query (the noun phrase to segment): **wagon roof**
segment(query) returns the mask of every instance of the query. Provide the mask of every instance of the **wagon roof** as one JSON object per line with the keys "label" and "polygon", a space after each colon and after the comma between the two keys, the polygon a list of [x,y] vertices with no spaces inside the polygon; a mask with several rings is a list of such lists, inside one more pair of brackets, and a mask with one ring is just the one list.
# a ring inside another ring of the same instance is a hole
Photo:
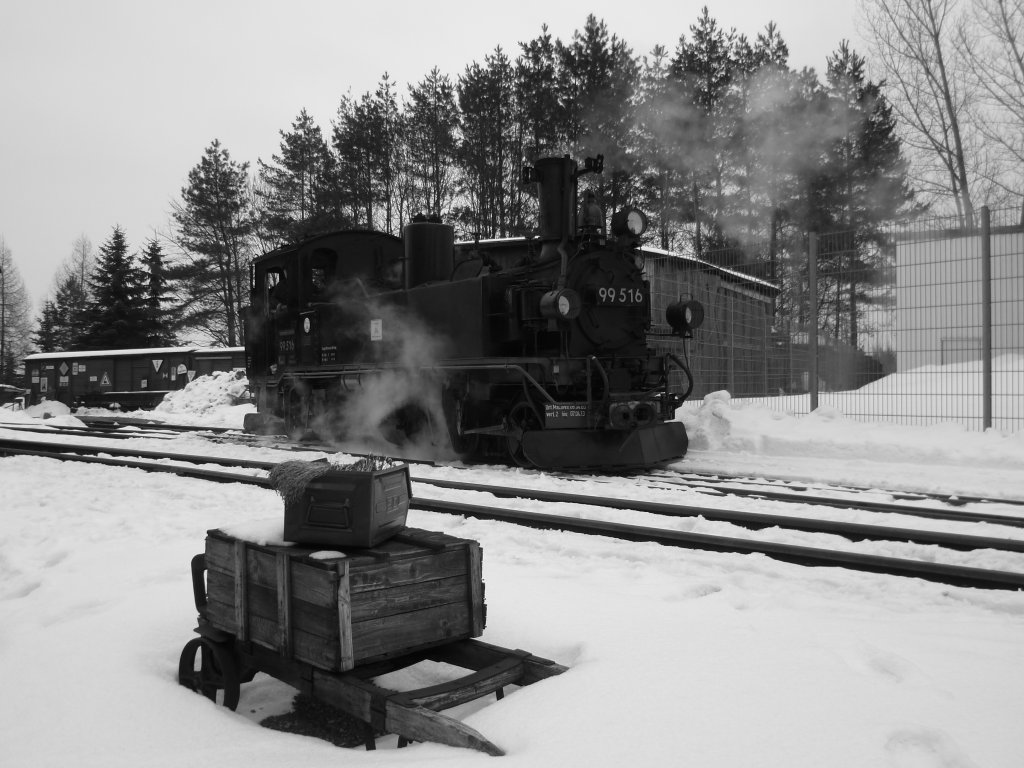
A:
{"label": "wagon roof", "polygon": [[200,354],[222,352],[244,352],[244,347],[233,347],[227,348],[187,346],[183,347],[173,347],[103,350],[73,351],[41,353],[36,353],[25,356],[24,361],[36,361],[58,359],[78,359],[85,358],[160,355],[198,353]]}

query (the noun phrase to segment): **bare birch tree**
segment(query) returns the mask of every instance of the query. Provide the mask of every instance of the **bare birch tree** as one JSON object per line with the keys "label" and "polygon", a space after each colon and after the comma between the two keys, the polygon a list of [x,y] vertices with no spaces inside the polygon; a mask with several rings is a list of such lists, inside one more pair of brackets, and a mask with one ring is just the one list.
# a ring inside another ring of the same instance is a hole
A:
{"label": "bare birch tree", "polygon": [[31,302],[11,250],[7,246],[4,238],[0,234],[0,384],[17,384],[17,370],[20,362],[31,347],[30,333],[32,325],[30,316]]}
{"label": "bare birch tree", "polygon": [[972,89],[978,96],[975,108],[975,120],[979,131],[997,152],[999,158],[989,174],[993,183],[1006,192],[1020,194],[1022,190],[1021,168],[1024,163],[1024,48],[1024,0],[972,0],[970,14],[961,20],[956,37],[958,53],[966,64]]}
{"label": "bare birch tree", "polygon": [[863,0],[862,9],[867,28],[870,47],[876,62],[883,67],[889,97],[904,128],[904,144],[910,151],[914,181],[924,190],[939,199],[952,197],[958,214],[966,224],[974,221],[973,189],[977,164],[982,162],[981,147],[972,142],[970,117],[971,95],[966,69],[958,55],[955,38],[960,23],[957,0]]}

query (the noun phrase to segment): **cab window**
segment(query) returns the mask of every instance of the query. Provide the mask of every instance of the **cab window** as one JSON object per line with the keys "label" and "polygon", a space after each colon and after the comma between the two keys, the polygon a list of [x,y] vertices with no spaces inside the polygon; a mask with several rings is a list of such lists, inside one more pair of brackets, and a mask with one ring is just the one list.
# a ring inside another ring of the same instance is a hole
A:
{"label": "cab window", "polygon": [[312,252],[310,263],[310,301],[324,301],[328,300],[331,286],[334,281],[337,256],[335,251],[327,249],[318,249]]}

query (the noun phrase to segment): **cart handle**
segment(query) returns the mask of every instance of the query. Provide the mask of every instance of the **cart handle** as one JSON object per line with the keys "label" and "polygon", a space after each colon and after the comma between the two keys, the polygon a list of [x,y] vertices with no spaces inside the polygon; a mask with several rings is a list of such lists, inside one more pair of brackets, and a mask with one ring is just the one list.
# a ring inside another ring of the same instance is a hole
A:
{"label": "cart handle", "polygon": [[207,594],[205,580],[204,576],[207,569],[205,554],[198,554],[192,558],[191,567],[194,599],[196,608],[199,613],[205,615],[205,611],[207,606]]}

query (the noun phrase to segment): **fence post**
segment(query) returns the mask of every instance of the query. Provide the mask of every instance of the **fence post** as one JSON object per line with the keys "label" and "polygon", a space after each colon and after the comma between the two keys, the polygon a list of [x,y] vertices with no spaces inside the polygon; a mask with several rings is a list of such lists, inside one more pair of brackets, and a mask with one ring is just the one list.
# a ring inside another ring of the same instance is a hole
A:
{"label": "fence post", "polygon": [[983,429],[988,430],[992,425],[992,308],[991,261],[991,233],[990,210],[988,206],[983,206],[980,211],[981,225],[981,273],[982,305],[981,309],[982,353],[982,367]]}
{"label": "fence post", "polygon": [[809,307],[808,330],[808,366],[810,405],[811,413],[818,408],[818,300],[817,277],[818,233],[810,232],[808,238],[809,246],[808,251]]}

